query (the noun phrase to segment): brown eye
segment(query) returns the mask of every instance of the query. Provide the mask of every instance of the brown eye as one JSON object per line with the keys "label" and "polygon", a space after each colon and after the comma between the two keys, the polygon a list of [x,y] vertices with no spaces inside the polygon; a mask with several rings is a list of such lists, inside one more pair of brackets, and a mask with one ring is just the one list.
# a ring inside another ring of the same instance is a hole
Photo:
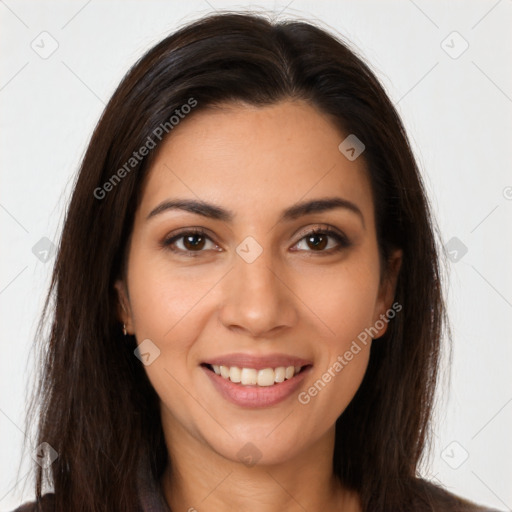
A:
{"label": "brown eye", "polygon": [[311,234],[313,235],[308,235],[306,238],[308,244],[312,244],[308,246],[315,249],[319,249],[321,250],[325,248],[328,242],[329,237],[322,234]]}
{"label": "brown eye", "polygon": [[[314,229],[303,237],[299,242],[300,245],[304,240],[309,250],[305,251],[331,254],[330,253],[342,250],[350,246],[350,243],[347,237],[337,232],[330,229]],[[328,247],[329,239],[333,239],[337,243]]]}
{"label": "brown eye", "polygon": [[203,252],[208,242],[210,242],[214,249],[216,246],[203,230],[197,229],[189,229],[186,231],[182,231],[182,232],[164,240],[161,245],[166,248],[170,249],[171,251],[185,255],[196,256]]}
{"label": "brown eye", "polygon": [[200,250],[204,247],[205,243],[205,238],[201,235],[195,234],[191,234],[183,237],[183,244],[186,250],[196,250],[196,249]]}

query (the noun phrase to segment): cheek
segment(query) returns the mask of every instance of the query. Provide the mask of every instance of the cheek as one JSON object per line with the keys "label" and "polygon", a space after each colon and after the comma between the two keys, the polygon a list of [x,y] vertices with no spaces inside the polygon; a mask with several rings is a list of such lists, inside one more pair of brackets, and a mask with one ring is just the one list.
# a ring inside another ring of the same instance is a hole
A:
{"label": "cheek", "polygon": [[[182,268],[172,265],[160,256],[142,250],[131,255],[128,277],[133,321],[138,344],[147,339],[151,340],[159,351],[159,355],[148,365],[144,367],[146,374],[165,407],[179,416],[183,404],[189,403],[190,397],[187,392],[191,372],[198,371],[192,365],[191,356],[195,341],[200,335],[203,326],[198,315],[201,304],[201,299],[213,285],[215,281],[211,275],[199,275],[196,268]],[[185,423],[187,414],[182,419]]]}
{"label": "cheek", "polygon": [[[213,287],[218,279],[217,275],[206,267],[200,268],[192,265],[188,267],[170,263],[160,255],[141,252],[134,255],[130,263],[129,282],[133,320],[135,330],[139,338],[143,336],[155,340],[164,345],[171,339],[180,338],[176,334],[186,324],[189,329],[192,323],[199,332],[199,326],[197,322],[190,322],[190,318],[197,317],[198,306],[203,298]],[[189,330],[188,338],[194,338]]]}
{"label": "cheek", "polygon": [[186,397],[180,395],[180,383],[186,383],[189,378],[189,372],[196,370],[191,365],[194,342],[199,336],[204,326],[198,316],[202,299],[214,283],[212,276],[198,276],[195,269],[196,278],[192,276],[193,268],[179,268],[171,265],[162,258],[157,258],[147,252],[141,251],[131,257],[128,277],[133,324],[138,344],[148,339],[157,347],[155,350],[158,355],[151,364],[145,366],[145,370],[152,384],[159,396],[173,401],[175,396],[178,402]]}
{"label": "cheek", "polygon": [[356,255],[340,265],[301,272],[297,293],[315,314],[325,336],[325,342],[334,349],[343,350],[344,346],[359,335],[366,328],[371,326],[374,320],[375,310],[379,287],[379,272],[378,263],[372,259],[363,256]]}
{"label": "cheek", "polygon": [[328,291],[318,294],[316,301],[318,316],[329,329],[328,334],[320,338],[317,349],[317,364],[307,386],[298,397],[298,401],[312,419],[311,421],[319,422],[323,425],[332,425],[343,412],[355,396],[365,375],[370,355],[371,337],[365,330],[372,325],[373,306],[375,302],[375,289],[370,286],[361,286],[356,282],[331,280]]}
{"label": "cheek", "polygon": [[301,297],[308,297],[307,304],[314,311],[323,334],[319,341],[317,349],[319,363],[311,380],[310,385],[299,398],[299,402],[306,407],[311,407],[321,415],[327,423],[334,422],[352,400],[362,381],[367,368],[370,353],[371,339],[368,329],[373,326],[376,300],[378,294],[379,272],[378,264],[374,259],[353,258],[345,263],[327,271],[308,272],[307,277],[301,277]]}

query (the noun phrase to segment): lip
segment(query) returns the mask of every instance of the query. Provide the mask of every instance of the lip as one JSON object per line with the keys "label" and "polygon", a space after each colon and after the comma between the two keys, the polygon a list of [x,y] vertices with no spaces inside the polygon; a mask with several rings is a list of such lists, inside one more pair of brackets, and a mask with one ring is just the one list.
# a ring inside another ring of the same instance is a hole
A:
{"label": "lip", "polygon": [[[295,393],[297,389],[311,369],[311,365],[304,369],[299,373],[281,383],[276,383],[271,386],[259,386],[255,385],[245,386],[238,383],[234,383],[217,374],[206,366],[202,365],[201,367],[211,381],[214,387],[224,399],[238,406],[246,408],[261,408],[273,406],[285,400]],[[258,369],[273,367],[268,365]],[[280,364],[277,366],[286,366]]]}
{"label": "lip", "polygon": [[312,361],[297,357],[284,354],[271,354],[258,356],[241,353],[226,354],[228,355],[214,357],[204,361],[203,364],[223,366],[231,367],[234,366],[241,368],[250,368],[258,370],[268,368],[272,368],[294,366],[301,366],[312,365]]}

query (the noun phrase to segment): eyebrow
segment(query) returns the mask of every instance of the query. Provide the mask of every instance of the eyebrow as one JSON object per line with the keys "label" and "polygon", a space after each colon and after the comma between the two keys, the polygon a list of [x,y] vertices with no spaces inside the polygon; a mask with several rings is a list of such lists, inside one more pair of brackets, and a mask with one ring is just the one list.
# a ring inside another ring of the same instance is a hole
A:
{"label": "eyebrow", "polygon": [[[185,199],[170,199],[164,201],[154,208],[148,215],[146,221],[169,210],[180,210],[199,215],[208,218],[228,222],[232,222],[235,217],[234,213],[219,206],[199,200]],[[284,210],[279,218],[279,222],[291,221],[306,215],[325,212],[336,209],[345,209],[358,215],[365,226],[364,217],[359,207],[351,201],[338,197],[329,197],[327,198],[321,198],[298,203]]]}

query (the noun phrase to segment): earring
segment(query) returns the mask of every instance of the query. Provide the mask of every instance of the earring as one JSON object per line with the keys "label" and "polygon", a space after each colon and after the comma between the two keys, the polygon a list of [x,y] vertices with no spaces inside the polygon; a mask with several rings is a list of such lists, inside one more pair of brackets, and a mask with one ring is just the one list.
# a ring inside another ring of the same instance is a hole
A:
{"label": "earring", "polygon": [[125,337],[127,334],[126,326],[124,322],[123,325],[123,333]]}

